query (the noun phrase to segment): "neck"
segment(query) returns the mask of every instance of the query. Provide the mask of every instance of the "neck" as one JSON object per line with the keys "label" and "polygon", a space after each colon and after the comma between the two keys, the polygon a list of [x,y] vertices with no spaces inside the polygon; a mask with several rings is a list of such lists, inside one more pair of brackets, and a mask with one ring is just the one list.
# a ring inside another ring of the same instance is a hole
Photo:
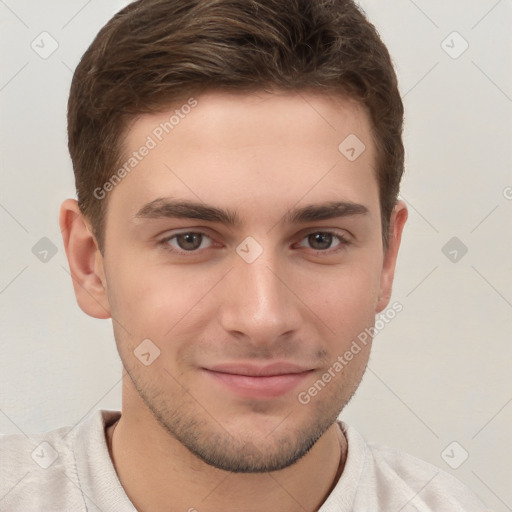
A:
{"label": "neck", "polygon": [[107,438],[110,455],[121,483],[127,495],[139,512],[195,511],[199,512],[241,510],[252,512],[267,510],[278,510],[282,512],[312,512],[317,511],[332,491],[342,472],[347,451],[346,439],[338,425],[334,423],[315,444],[307,454],[294,464],[282,470],[269,473],[233,473],[218,469],[203,462],[190,452],[161,426],[150,412],[133,411],[124,409],[119,421],[107,429]]}

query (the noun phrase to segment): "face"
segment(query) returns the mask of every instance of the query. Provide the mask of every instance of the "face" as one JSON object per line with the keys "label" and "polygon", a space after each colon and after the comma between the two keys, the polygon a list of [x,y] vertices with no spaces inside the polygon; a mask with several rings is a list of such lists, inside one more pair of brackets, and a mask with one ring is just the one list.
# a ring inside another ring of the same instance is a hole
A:
{"label": "face", "polygon": [[[363,331],[374,324],[375,314],[386,305],[394,263],[386,263],[382,242],[378,187],[375,175],[375,149],[366,112],[351,100],[308,94],[231,94],[216,92],[196,97],[191,108],[176,107],[164,113],[142,116],[135,121],[125,139],[127,157],[147,153],[109,194],[105,233],[105,250],[101,265],[119,354],[139,401],[134,407],[147,407],[166,430],[202,460],[221,469],[238,472],[255,472],[281,469],[297,461],[332,424],[357,388],[367,364],[370,341],[340,370],[335,364]],[[366,147],[357,157],[361,147],[339,149],[340,143],[353,133]],[[178,122],[165,126],[176,108],[180,113]]]}

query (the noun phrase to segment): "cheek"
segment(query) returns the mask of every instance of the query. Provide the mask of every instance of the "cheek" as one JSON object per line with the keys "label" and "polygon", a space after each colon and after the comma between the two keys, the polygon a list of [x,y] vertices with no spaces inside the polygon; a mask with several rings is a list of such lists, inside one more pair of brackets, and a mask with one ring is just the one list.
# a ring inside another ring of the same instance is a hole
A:
{"label": "cheek", "polygon": [[334,267],[332,272],[326,272],[318,271],[311,275],[306,275],[301,278],[301,296],[306,304],[336,332],[350,332],[359,325],[366,327],[369,322],[373,322],[375,315],[375,307],[380,287],[380,270],[374,261],[365,265],[361,260],[360,264]]}
{"label": "cheek", "polygon": [[157,340],[162,340],[173,333],[182,329],[184,325],[190,327],[190,320],[194,315],[194,311],[201,311],[203,305],[201,299],[205,297],[218,279],[213,273],[203,274],[192,271],[192,266],[172,269],[168,266],[151,266],[142,262],[139,266],[136,261],[132,261],[130,266],[124,265],[121,261],[108,275],[109,298],[113,317],[125,326],[136,338],[147,337]]}

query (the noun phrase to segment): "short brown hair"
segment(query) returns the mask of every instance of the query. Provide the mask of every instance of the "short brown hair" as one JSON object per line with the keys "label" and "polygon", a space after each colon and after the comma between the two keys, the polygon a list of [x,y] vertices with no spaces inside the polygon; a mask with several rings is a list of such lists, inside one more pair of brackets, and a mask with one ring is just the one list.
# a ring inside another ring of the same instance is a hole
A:
{"label": "short brown hair", "polygon": [[402,140],[403,110],[395,73],[389,54],[377,31],[352,0],[137,0],[121,10],[103,27],[83,56],[73,75],[68,105],[68,144],[73,166],[80,210],[90,221],[100,248],[104,246],[104,223],[107,201],[95,198],[94,190],[103,185],[122,162],[123,140],[129,122],[140,114],[162,111],[178,101],[204,91],[225,89],[239,92],[275,89],[298,92],[306,90],[347,95],[365,106],[370,115],[377,150],[376,175],[379,187],[383,243],[387,249],[390,217],[398,196],[404,163],[404,150]]}

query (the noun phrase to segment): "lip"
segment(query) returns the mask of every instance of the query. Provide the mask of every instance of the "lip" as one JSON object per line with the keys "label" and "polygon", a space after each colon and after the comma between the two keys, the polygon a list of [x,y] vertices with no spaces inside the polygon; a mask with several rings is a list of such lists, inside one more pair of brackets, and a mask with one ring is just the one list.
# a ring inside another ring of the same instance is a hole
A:
{"label": "lip", "polygon": [[266,399],[279,397],[289,392],[298,386],[314,370],[294,364],[283,362],[278,362],[263,366],[248,364],[232,363],[217,365],[203,369],[207,375],[224,387],[241,397]]}

